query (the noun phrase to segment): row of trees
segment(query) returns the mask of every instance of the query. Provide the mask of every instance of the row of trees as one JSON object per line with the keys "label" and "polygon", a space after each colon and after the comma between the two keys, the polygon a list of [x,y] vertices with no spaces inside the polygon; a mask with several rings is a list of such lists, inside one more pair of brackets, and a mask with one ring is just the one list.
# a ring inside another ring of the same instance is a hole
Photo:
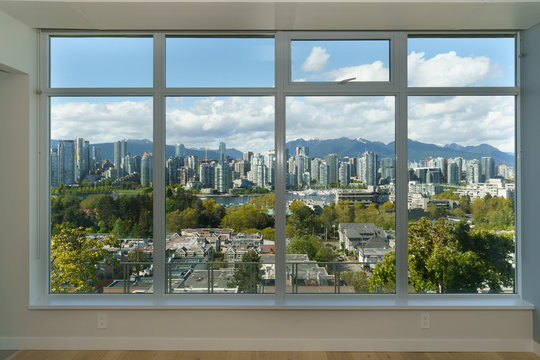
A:
{"label": "row of trees", "polygon": [[433,197],[436,199],[442,199],[458,201],[459,207],[449,211],[444,208],[435,206],[432,202],[428,206],[428,210],[431,216],[436,218],[440,217],[453,216],[464,217],[468,215],[472,217],[475,226],[485,229],[510,230],[514,229],[514,220],[515,216],[514,207],[514,202],[511,198],[493,197],[489,194],[482,198],[478,198],[471,201],[470,196],[461,196],[451,189]]}
{"label": "row of trees", "polygon": [[100,194],[83,199],[71,195],[51,197],[51,223],[54,234],[56,226],[69,224],[75,227],[82,227],[93,233],[112,233],[119,237],[136,237],[140,238],[151,237],[153,232],[153,223],[152,214],[153,204],[151,195],[124,196],[116,197]]}

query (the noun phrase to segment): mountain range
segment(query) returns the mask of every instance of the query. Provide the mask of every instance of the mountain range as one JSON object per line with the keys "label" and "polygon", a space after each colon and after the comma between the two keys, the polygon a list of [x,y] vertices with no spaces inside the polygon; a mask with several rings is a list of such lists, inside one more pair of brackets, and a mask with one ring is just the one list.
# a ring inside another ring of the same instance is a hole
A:
{"label": "mountain range", "polygon": [[[341,156],[360,156],[366,151],[370,151],[378,154],[379,158],[391,157],[395,157],[395,142],[391,142],[387,144],[376,141],[371,141],[359,138],[353,139],[342,137],[343,138],[325,140],[313,139],[309,140],[299,139],[287,142],[287,147],[289,154],[294,155],[296,147],[301,146],[308,146],[310,156],[323,157],[330,153],[335,153]],[[408,161],[415,161],[424,160],[430,156],[447,158],[457,157],[461,157],[467,160],[476,159],[489,156],[494,158],[497,164],[504,162],[510,165],[514,165],[514,154],[503,152],[492,146],[487,144],[482,144],[475,146],[463,146],[453,143],[448,145],[442,146],[415,141],[408,139]]]}
{"label": "mountain range", "polygon": [[[287,149],[290,155],[296,154],[296,147],[303,146],[309,147],[309,155],[324,158],[327,154],[335,153],[341,156],[360,156],[366,151],[376,152],[380,158],[391,157],[395,156],[395,142],[386,144],[376,141],[371,141],[359,138],[353,139],[342,137],[343,138],[322,140],[316,139],[307,140],[299,139],[287,142]],[[415,161],[422,160],[430,156],[447,158],[456,157],[462,157],[467,160],[476,159],[486,156],[492,156],[498,165],[503,162],[512,166],[515,162],[514,154],[503,152],[488,144],[482,144],[474,146],[463,146],[454,143],[442,146],[415,141],[408,139],[408,161]],[[127,151],[133,156],[137,155],[142,156],[144,152],[153,153],[152,141],[145,139],[128,139],[127,144]],[[201,159],[218,160],[219,150],[210,150],[186,148],[184,154],[197,156]],[[102,147],[102,159],[114,160],[114,143],[98,143],[90,145]],[[234,148],[227,148],[227,154],[229,158],[234,159],[242,158],[242,152]],[[175,145],[166,145],[166,159],[175,155]],[[51,140],[51,147],[57,147],[58,140]]]}

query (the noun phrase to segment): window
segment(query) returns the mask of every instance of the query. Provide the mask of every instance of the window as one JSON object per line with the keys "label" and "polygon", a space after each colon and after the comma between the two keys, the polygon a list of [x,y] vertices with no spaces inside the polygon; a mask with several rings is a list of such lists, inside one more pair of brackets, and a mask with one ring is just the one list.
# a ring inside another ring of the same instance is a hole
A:
{"label": "window", "polygon": [[189,297],[202,303],[256,298],[268,305],[319,294],[334,294],[322,302],[352,298],[355,306],[379,293],[395,298],[412,294],[461,293],[515,294],[517,233],[515,222],[518,165],[515,158],[517,105],[515,34],[486,34],[455,37],[397,33],[306,33],[181,35],[177,33],[119,34],[69,36],[44,32],[43,120],[49,130],[42,135],[42,175],[49,180],[40,191],[50,218],[42,223],[42,238],[49,256],[41,264],[48,274],[45,297],[70,298],[62,293],[124,294],[123,299],[164,297],[180,303]]}

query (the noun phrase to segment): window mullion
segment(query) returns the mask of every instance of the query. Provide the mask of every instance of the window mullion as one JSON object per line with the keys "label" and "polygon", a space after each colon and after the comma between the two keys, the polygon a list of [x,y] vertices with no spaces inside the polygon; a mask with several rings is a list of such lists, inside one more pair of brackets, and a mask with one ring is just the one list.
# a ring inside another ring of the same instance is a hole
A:
{"label": "window mullion", "polygon": [[275,138],[276,160],[275,213],[275,291],[278,301],[284,297],[286,292],[286,243],[285,239],[286,235],[286,195],[286,184],[285,179],[286,171],[286,122],[285,118],[286,110],[284,89],[288,81],[289,72],[288,69],[290,62],[290,52],[286,34],[282,33],[277,33],[275,38],[276,54],[276,86],[277,94],[275,100]]}
{"label": "window mullion", "polygon": [[399,94],[396,100],[396,207],[396,293],[399,298],[406,298],[408,294],[408,211],[407,205],[408,201],[408,166],[407,162],[408,156],[408,134],[407,123],[408,119],[407,88],[407,35],[400,32],[393,48],[396,67],[394,74],[399,88]]}
{"label": "window mullion", "polygon": [[161,33],[154,34],[154,85],[153,108],[153,160],[154,164],[153,171],[153,233],[154,237],[153,241],[154,247],[153,255],[154,267],[154,293],[156,297],[163,297],[165,290],[165,192],[165,103],[163,95],[163,91],[165,84],[165,50],[164,46],[165,38]]}

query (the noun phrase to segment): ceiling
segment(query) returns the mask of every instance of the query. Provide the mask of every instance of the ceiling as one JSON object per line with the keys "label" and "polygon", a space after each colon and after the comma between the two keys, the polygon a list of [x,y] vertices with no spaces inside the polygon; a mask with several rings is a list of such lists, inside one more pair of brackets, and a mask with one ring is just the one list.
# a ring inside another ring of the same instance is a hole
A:
{"label": "ceiling", "polygon": [[321,1],[263,1],[259,0],[229,1],[218,0],[208,1],[174,1],[129,0],[106,1],[77,0],[65,1],[37,0],[30,1],[24,0],[10,1],[0,0],[0,10],[30,27],[50,29],[129,30],[452,30],[517,30],[526,29],[540,23],[540,0],[519,1],[505,0],[476,1],[466,0],[457,1],[423,0],[341,1],[337,2]]}

